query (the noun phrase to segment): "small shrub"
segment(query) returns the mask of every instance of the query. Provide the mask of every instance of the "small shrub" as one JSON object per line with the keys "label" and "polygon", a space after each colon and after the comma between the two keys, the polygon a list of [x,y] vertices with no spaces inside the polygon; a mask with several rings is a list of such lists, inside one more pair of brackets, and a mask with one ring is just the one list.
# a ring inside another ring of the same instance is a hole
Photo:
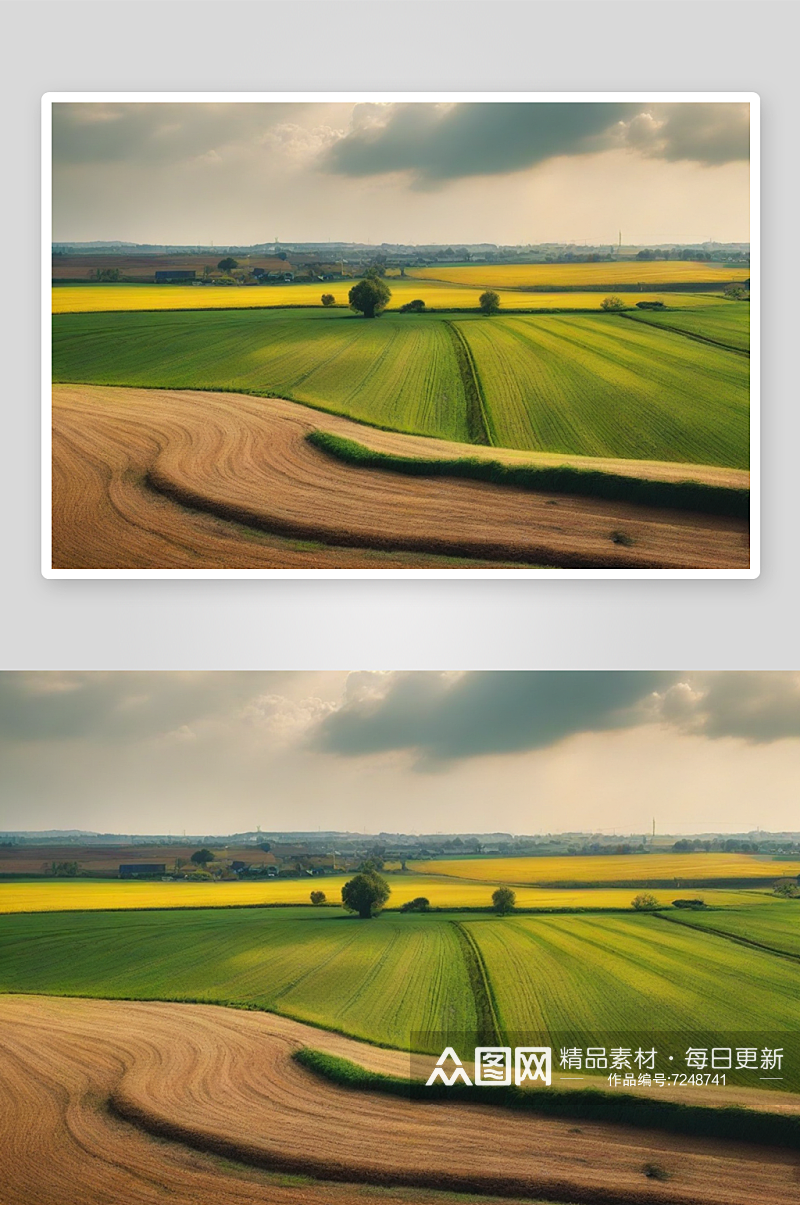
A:
{"label": "small shrub", "polygon": [[323,293],[321,297],[321,301],[323,306],[328,307],[335,305],[335,298],[333,294],[329,293]]}
{"label": "small shrub", "polygon": [[622,532],[617,531],[612,533],[611,538],[613,543],[628,547],[632,546],[634,542],[633,538]]}
{"label": "small shrub", "polygon": [[500,307],[500,298],[498,294],[491,290],[487,290],[480,295],[479,300],[479,305],[482,313],[489,315],[497,313]]}
{"label": "small shrub", "polygon": [[324,892],[320,890],[313,890],[310,894],[311,903],[316,906],[324,904],[326,900],[326,896]]}
{"label": "small shrub", "polygon": [[425,309],[425,301],[422,299],[413,299],[400,307],[400,312],[410,312],[414,313],[423,312]]}
{"label": "small shrub", "polygon": [[425,897],[418,897],[407,901],[401,907],[401,912],[424,912],[429,910],[430,906],[429,900]]}
{"label": "small shrub", "polygon": [[495,912],[499,915],[504,915],[513,911],[516,903],[516,897],[515,893],[512,889],[505,887],[500,887],[493,892],[492,897],[492,905]]}
{"label": "small shrub", "polygon": [[636,895],[632,901],[632,907],[638,911],[650,911],[659,908],[658,900],[650,893],[644,892]]}
{"label": "small shrub", "polygon": [[626,309],[625,304],[618,296],[612,295],[612,296],[605,297],[601,303],[601,309],[605,311],[617,311]]}
{"label": "small shrub", "polygon": [[702,909],[706,907],[704,900],[697,898],[688,898],[686,899],[677,899],[672,901],[672,906],[679,909],[684,909],[695,910]]}
{"label": "small shrub", "polygon": [[773,890],[774,894],[786,898],[800,898],[800,886],[795,882],[791,880],[778,880],[774,885]]}
{"label": "small shrub", "polygon": [[657,1164],[653,1163],[646,1163],[643,1168],[643,1174],[648,1178],[660,1181],[665,1181],[670,1178],[669,1174],[664,1168]]}

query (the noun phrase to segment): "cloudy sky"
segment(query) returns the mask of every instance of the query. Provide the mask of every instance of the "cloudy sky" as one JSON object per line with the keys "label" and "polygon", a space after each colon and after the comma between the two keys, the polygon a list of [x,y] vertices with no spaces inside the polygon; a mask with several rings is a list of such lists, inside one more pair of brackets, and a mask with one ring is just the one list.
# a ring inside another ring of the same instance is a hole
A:
{"label": "cloudy sky", "polygon": [[749,105],[722,103],[308,103],[97,103],[54,104],[53,238],[57,241],[105,240],[181,244],[249,244],[275,240],[440,243],[616,242],[620,228],[626,243],[749,241]]}
{"label": "cloudy sky", "polygon": [[660,833],[800,829],[800,673],[559,672],[379,673],[368,672],[120,673],[0,672],[0,831],[73,827],[106,832],[227,833],[261,827],[265,830],[467,831],[552,832],[573,830],[648,832],[654,815]]}

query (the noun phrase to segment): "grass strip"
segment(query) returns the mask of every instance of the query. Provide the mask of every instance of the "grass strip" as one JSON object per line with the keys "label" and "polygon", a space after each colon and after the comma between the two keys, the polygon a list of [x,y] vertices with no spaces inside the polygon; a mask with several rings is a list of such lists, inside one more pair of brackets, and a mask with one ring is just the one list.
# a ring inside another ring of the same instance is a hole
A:
{"label": "grass strip", "polygon": [[471,350],[466,340],[454,323],[445,320],[444,326],[451,340],[465,395],[467,427],[470,443],[484,445],[491,445],[492,441],[487,420],[487,410],[480,380]]}
{"label": "grass strip", "polygon": [[614,501],[749,519],[750,490],[690,481],[659,481],[567,466],[539,467],[520,465],[506,465],[496,461],[469,458],[449,459],[409,457],[375,451],[357,442],[320,430],[314,430],[305,437],[313,446],[334,458],[356,467],[391,471],[413,476],[463,478],[526,490],[593,497]]}
{"label": "grass strip", "polygon": [[292,1057],[306,1069],[341,1087],[423,1101],[449,1100],[455,1102],[486,1104],[558,1118],[603,1122],[675,1133],[800,1150],[800,1116],[759,1111],[739,1106],[708,1107],[626,1093],[611,1093],[592,1088],[565,1090],[556,1088],[536,1089],[458,1084],[448,1087],[440,1083],[427,1087],[422,1083],[369,1071],[348,1060],[310,1048],[300,1048]]}
{"label": "grass strip", "polygon": [[479,1029],[478,1038],[483,1045],[502,1045],[495,1000],[490,978],[480,948],[462,922],[451,922],[462,952],[466,965],[468,978],[473,994]]}

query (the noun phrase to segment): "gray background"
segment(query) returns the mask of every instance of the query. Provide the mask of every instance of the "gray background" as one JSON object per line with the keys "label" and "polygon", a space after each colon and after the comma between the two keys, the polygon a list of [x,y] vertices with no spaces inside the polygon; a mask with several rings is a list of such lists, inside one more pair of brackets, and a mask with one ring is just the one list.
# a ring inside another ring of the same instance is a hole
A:
{"label": "gray background", "polygon": [[[3,572],[0,620],[0,668],[549,668],[798,668],[798,448],[800,433],[798,366],[798,126],[797,4],[793,2],[640,2],[397,0],[266,3],[36,2],[0,4],[5,178],[0,193],[2,216],[3,453],[0,480],[0,538]],[[39,364],[39,101],[45,91],[134,90],[747,90],[761,94],[763,174],[762,574],[756,581],[322,581],[46,581],[40,576]]]}

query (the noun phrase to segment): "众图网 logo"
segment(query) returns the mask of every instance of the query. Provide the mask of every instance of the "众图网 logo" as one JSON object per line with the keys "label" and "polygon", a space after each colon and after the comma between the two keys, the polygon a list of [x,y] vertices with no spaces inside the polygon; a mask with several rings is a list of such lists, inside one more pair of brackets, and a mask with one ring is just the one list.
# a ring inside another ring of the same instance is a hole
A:
{"label": "\u4f17\u56fe\u7f51 logo", "polygon": [[[474,1084],[485,1086],[521,1086],[526,1083],[540,1083],[546,1086],[551,1085],[552,1061],[551,1047],[488,1047],[476,1047],[474,1054]],[[452,1047],[447,1047],[440,1056],[433,1071],[425,1083],[428,1087],[439,1081],[448,1087],[460,1082],[471,1087],[473,1082],[469,1077],[462,1061]]]}

